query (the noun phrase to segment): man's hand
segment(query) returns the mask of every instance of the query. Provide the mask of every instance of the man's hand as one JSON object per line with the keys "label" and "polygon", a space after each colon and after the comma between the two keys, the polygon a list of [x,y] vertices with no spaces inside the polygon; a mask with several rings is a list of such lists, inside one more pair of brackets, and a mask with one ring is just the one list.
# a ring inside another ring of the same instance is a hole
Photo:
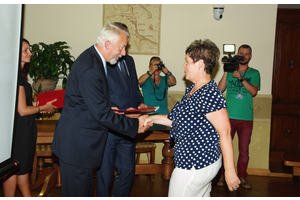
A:
{"label": "man's hand", "polygon": [[124,112],[117,111],[120,109],[116,107],[111,107],[112,110],[117,114],[124,114]]}
{"label": "man's hand", "polygon": [[[126,114],[127,117],[134,118],[138,118],[141,114]],[[143,103],[141,103],[138,107],[138,109],[145,108],[147,108],[147,105]],[[136,109],[131,107],[126,110],[129,110]]]}
{"label": "man's hand", "polygon": [[138,106],[138,109],[145,108],[149,107],[145,104],[143,103],[142,103]]}
{"label": "man's hand", "polygon": [[[125,114],[127,117],[132,118],[137,118],[142,114]],[[131,107],[127,109],[125,110],[132,110],[136,109]]]}
{"label": "man's hand", "polygon": [[233,78],[236,78],[241,79],[242,77],[240,73],[241,72],[235,71],[234,72],[232,75]]}

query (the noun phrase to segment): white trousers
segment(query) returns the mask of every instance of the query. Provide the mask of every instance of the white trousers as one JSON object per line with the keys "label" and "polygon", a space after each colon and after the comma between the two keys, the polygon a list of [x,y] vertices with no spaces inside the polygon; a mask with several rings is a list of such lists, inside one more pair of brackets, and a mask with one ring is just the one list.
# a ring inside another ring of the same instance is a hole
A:
{"label": "white trousers", "polygon": [[216,162],[209,166],[201,169],[197,170],[193,167],[192,169],[188,170],[187,169],[175,168],[173,171],[170,180],[168,197],[210,197],[211,187],[211,183],[214,178],[217,174],[222,164],[222,155]]}

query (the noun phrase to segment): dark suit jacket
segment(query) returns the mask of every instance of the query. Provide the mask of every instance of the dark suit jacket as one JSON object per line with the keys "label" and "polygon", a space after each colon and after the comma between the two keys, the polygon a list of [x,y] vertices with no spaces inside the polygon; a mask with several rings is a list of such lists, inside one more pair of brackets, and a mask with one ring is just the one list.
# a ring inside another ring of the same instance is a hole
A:
{"label": "dark suit jacket", "polygon": [[92,168],[99,167],[101,163],[107,136],[108,129],[120,132],[131,137],[135,137],[138,130],[138,119],[134,119],[128,118],[123,115],[116,114],[111,110],[111,106],[107,81],[102,61],[94,45],[83,52],[75,61],[70,72],[64,98],[64,106],[59,120],[57,124],[52,145],[52,150],[57,157],[68,164],[86,168]]}
{"label": "dark suit jacket", "polygon": [[126,57],[120,59],[121,62],[125,61],[130,77],[130,83],[129,88],[127,85],[121,72],[120,72],[118,64],[114,65],[107,65],[107,80],[109,85],[109,89],[111,101],[111,105],[114,106],[118,107],[120,109],[124,110],[130,107],[136,108],[142,103],[144,103],[143,98],[139,89],[138,84],[138,80],[134,61],[132,57],[128,55],[124,56]]}
{"label": "dark suit jacket", "polygon": [[[132,57],[127,55],[120,59],[120,63],[125,61],[129,74],[129,87],[127,84],[119,68],[118,64],[114,65],[107,64],[107,79],[109,87],[110,96],[111,102],[111,106],[117,107],[122,110],[125,110],[130,107],[137,108],[140,104],[144,102],[138,84],[138,80],[134,61]],[[125,139],[129,140],[134,141],[134,139],[125,135],[121,131],[121,133],[111,130],[109,132],[113,133]]]}

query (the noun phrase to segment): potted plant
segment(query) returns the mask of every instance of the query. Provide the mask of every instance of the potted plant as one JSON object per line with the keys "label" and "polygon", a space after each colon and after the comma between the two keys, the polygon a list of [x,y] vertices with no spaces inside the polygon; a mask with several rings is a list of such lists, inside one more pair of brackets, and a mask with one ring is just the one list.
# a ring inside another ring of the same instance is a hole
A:
{"label": "potted plant", "polygon": [[32,53],[29,70],[29,75],[33,80],[33,89],[38,93],[47,91],[43,87],[43,83],[41,82],[45,82],[48,80],[54,84],[54,88],[51,90],[54,90],[59,79],[61,78],[63,79],[62,84],[62,88],[65,89],[67,81],[68,74],[74,62],[74,57],[70,53],[68,49],[70,48],[65,41],[59,41],[52,44],[46,44],[41,42],[31,45],[32,49]]}

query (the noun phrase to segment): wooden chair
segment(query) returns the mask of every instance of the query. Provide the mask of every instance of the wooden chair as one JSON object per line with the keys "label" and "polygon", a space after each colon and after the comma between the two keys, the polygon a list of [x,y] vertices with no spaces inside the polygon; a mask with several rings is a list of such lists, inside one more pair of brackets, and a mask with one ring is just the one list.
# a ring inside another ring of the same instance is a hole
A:
{"label": "wooden chair", "polygon": [[[39,188],[41,185],[42,187],[41,191],[38,196],[40,197],[47,196],[49,192],[54,186],[60,188],[61,186],[60,170],[58,164],[57,158],[53,154],[51,150],[51,146],[53,138],[55,127],[57,120],[37,120],[38,135],[36,143],[36,151],[34,156],[34,160],[32,172],[30,176],[31,180],[30,189],[33,190]],[[44,166],[44,159],[51,159],[49,163],[53,166],[50,167]],[[40,172],[39,176],[37,176],[37,172]]]}
{"label": "wooden chair", "polygon": [[[37,137],[36,145],[36,149],[33,162],[33,166],[32,171],[30,177],[31,185],[32,183],[31,187],[36,187],[35,184],[37,178],[37,174],[38,170],[42,170],[44,166],[45,157],[46,158],[52,159],[53,155],[51,149],[52,142],[53,138],[53,133],[46,133],[42,134],[42,137]],[[56,112],[49,114],[42,114],[38,113],[36,114],[36,118],[40,120],[37,121],[44,120],[58,120],[62,109],[58,109]],[[35,103],[37,100],[37,95],[36,93],[33,97]],[[54,164],[54,162],[51,163]]]}
{"label": "wooden chair", "polygon": [[37,174],[38,170],[42,170],[42,168],[44,165],[44,158],[47,157],[51,158],[52,157],[51,144],[37,144],[36,147],[36,151],[34,157],[33,166],[31,176],[31,183],[33,184],[35,183],[37,178]]}
{"label": "wooden chair", "polygon": [[[154,164],[155,162],[155,152],[156,144],[152,142],[137,142],[136,145],[136,155],[137,153],[136,160],[136,165],[142,164],[140,162],[140,153],[147,153],[148,163],[150,164]],[[154,181],[154,176],[155,175],[151,174],[151,181]]]}

